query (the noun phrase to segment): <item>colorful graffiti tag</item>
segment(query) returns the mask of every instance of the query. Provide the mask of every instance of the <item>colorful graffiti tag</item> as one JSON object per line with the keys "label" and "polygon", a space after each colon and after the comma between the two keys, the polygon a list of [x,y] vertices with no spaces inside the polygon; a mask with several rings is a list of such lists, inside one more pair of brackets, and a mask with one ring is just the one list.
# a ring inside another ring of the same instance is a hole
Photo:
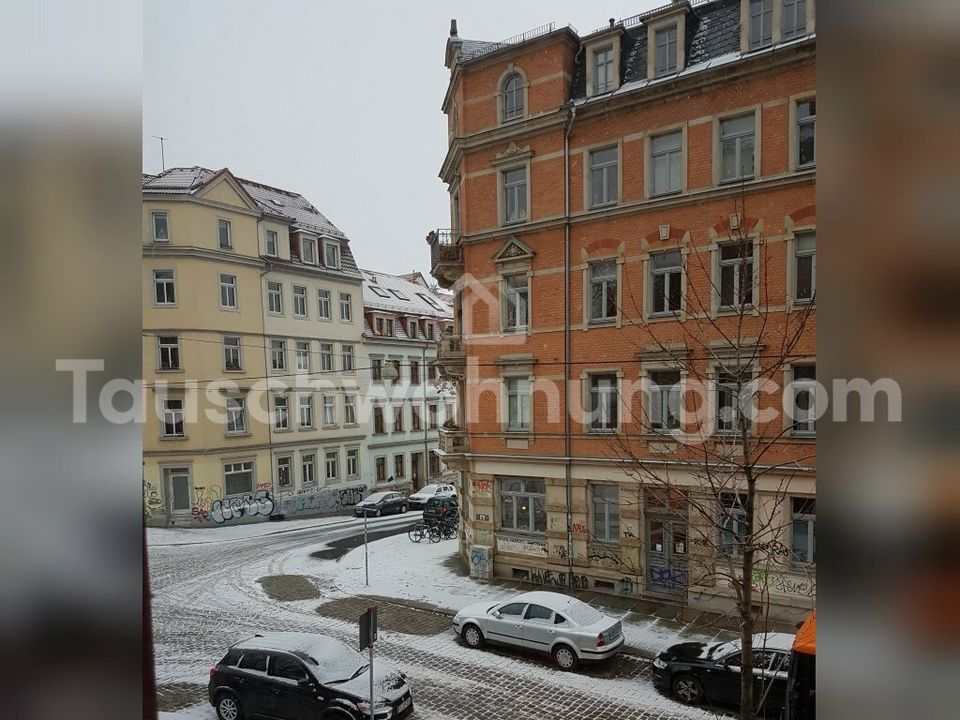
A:
{"label": "colorful graffiti tag", "polygon": [[267,491],[260,490],[253,494],[213,501],[209,515],[212,520],[218,524],[247,517],[262,516],[267,517],[273,513],[275,506],[274,502]]}

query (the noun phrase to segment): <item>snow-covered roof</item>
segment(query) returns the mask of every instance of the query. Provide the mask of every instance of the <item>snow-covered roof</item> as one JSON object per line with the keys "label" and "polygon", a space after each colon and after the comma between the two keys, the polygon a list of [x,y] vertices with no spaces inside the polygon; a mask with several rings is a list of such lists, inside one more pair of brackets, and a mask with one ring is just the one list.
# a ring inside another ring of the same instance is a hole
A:
{"label": "snow-covered roof", "polygon": [[427,288],[403,277],[367,270],[361,270],[363,277],[363,296],[365,309],[408,315],[430,317],[446,320],[452,319],[452,309],[449,303]]}

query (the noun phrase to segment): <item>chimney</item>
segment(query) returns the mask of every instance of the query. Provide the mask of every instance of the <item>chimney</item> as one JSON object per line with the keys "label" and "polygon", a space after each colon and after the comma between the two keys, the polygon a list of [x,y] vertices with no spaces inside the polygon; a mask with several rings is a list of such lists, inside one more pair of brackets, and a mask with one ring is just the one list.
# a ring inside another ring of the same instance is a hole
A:
{"label": "chimney", "polygon": [[457,19],[451,19],[450,28],[450,37],[458,37]]}
{"label": "chimney", "polygon": [[615,18],[609,18],[609,24],[610,28],[613,28],[615,24]]}

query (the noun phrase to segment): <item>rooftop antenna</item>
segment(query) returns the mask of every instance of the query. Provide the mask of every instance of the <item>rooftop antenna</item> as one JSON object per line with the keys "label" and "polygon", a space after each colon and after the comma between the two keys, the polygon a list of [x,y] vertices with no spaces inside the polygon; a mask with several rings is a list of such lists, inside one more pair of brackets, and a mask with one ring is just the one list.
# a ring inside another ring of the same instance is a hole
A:
{"label": "rooftop antenna", "polygon": [[160,141],[161,156],[161,160],[162,170],[165,171],[164,146],[164,141],[166,138],[162,136],[150,136]]}

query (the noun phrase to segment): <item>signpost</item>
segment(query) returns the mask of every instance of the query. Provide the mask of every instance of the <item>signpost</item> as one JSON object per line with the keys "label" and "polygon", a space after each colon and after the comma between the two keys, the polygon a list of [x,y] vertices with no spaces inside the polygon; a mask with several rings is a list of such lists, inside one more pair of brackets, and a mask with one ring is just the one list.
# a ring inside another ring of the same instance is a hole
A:
{"label": "signpost", "polygon": [[370,683],[369,706],[370,719],[373,720],[375,711],[374,704],[374,674],[373,670],[374,654],[374,644],[377,639],[377,607],[371,607],[359,617],[359,644],[361,652],[365,647],[369,652],[369,677]]}

